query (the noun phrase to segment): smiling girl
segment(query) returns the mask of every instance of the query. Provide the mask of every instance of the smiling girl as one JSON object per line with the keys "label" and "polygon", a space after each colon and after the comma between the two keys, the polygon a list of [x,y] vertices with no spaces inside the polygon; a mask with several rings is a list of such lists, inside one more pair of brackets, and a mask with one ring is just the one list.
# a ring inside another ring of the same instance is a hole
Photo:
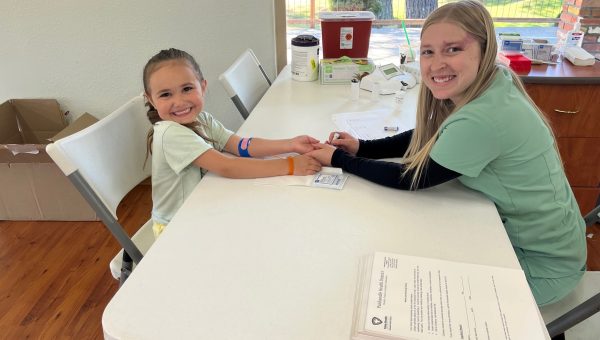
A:
{"label": "smiling girl", "polygon": [[148,108],[148,117],[153,126],[148,135],[148,150],[152,155],[152,195],[153,205],[152,214],[155,236],[159,235],[185,200],[207,171],[229,178],[253,178],[286,175],[306,175],[313,174],[320,170],[321,165],[311,157],[303,155],[281,159],[264,160],[251,158],[294,152],[302,154],[314,149],[313,144],[319,141],[308,136],[298,136],[290,139],[272,140],[257,138],[242,138],[227,129],[210,114],[203,111],[207,82],[194,58],[186,52],[174,48],[161,51],[150,59],[144,68],[143,75],[144,91]]}
{"label": "smiling girl", "polygon": [[[333,165],[379,184],[406,190],[426,188],[457,178],[465,186],[482,193],[494,202],[538,305],[544,305],[560,300],[576,286],[585,271],[586,255],[585,226],[562,166],[553,134],[543,114],[527,95],[519,78],[509,69],[496,62],[497,44],[492,18],[484,6],[479,1],[467,0],[447,4],[432,12],[422,27],[420,68],[424,86],[420,88],[415,129],[395,136],[377,140],[358,140],[343,131],[336,140],[330,135],[328,144],[317,144],[318,149],[309,153],[324,165]],[[403,157],[402,163],[386,162],[373,159]]]}

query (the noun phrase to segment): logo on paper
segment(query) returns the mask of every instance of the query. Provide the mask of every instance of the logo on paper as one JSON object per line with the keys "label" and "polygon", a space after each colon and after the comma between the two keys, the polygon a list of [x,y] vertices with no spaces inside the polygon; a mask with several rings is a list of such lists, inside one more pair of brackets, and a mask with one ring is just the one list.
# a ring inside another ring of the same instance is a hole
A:
{"label": "logo on paper", "polygon": [[383,321],[377,317],[373,317],[372,320],[372,324],[374,325],[378,325],[382,324]]}

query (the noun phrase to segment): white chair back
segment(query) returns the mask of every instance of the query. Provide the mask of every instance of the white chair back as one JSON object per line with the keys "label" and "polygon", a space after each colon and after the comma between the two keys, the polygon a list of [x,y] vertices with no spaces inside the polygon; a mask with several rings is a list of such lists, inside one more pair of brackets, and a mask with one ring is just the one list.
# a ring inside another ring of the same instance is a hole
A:
{"label": "white chair back", "polygon": [[47,146],[47,152],[68,177],[73,171],[78,171],[110,211],[115,219],[118,204],[130,190],[150,175],[151,162],[149,158],[145,167],[144,163],[146,152],[146,136],[151,126],[146,114],[147,110],[142,95],[131,100],[111,114],[85,129]]}
{"label": "white chair back", "polygon": [[146,115],[147,110],[142,96],[137,96],[100,121],[74,134],[48,145],[45,150],[85,198],[126,252],[121,251],[110,264],[111,272],[115,278],[119,278],[122,285],[135,265],[139,263],[154,241],[151,219],[145,223],[131,239],[118,221],[116,213],[118,205],[128,192],[151,174],[151,157],[145,162],[147,133],[152,127]]}
{"label": "white chair back", "polygon": [[255,55],[251,49],[247,49],[241,56],[237,58],[234,62],[219,78],[226,91],[240,112],[245,120],[271,85],[271,83]]}

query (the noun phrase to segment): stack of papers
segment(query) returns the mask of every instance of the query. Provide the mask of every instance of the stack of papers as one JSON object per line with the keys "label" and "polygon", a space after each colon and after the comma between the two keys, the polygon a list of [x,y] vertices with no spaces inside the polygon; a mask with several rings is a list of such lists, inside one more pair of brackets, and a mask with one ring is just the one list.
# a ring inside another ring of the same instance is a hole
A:
{"label": "stack of papers", "polygon": [[545,339],[545,329],[522,270],[464,263],[387,253],[377,253],[361,259],[353,320],[352,340],[405,339]]}

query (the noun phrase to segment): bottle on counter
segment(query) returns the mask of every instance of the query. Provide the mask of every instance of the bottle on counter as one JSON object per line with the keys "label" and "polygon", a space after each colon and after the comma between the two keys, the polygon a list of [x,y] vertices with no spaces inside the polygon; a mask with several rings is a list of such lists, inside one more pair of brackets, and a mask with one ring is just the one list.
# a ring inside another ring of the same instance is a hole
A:
{"label": "bottle on counter", "polygon": [[584,33],[581,30],[581,17],[577,17],[577,21],[574,25],[573,29],[568,32],[566,36],[565,45],[565,47],[576,46],[581,47],[582,45]]}

